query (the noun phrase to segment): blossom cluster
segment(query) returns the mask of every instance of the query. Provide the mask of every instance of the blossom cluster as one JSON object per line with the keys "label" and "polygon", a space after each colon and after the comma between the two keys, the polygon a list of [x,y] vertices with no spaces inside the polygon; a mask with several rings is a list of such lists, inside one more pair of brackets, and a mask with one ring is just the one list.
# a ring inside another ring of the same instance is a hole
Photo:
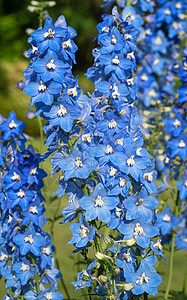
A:
{"label": "blossom cluster", "polygon": [[[157,174],[149,153],[143,146],[143,136],[140,129],[141,118],[137,115],[137,109],[134,103],[137,99],[134,77],[136,62],[134,54],[138,30],[129,22],[129,18],[123,21],[115,7],[110,15],[102,15],[103,22],[97,25],[99,33],[97,39],[100,46],[93,50],[94,64],[87,72],[87,76],[95,84],[95,90],[90,99],[82,94],[77,81],[73,77],[71,70],[75,58],[74,54],[76,47],[71,38],[76,35],[75,31],[67,25],[62,15],[53,26],[51,18],[47,18],[45,25],[34,32],[29,39],[32,46],[28,53],[31,59],[29,66],[24,73],[28,83],[23,91],[31,97],[31,106],[36,104],[37,110],[36,115],[40,115],[49,121],[44,126],[44,130],[47,134],[46,145],[49,146],[47,152],[43,155],[43,159],[56,150],[51,160],[53,167],[51,173],[62,172],[57,193],[58,197],[62,197],[65,193],[69,196],[68,205],[61,211],[64,218],[62,222],[71,222],[78,217],[78,222],[71,223],[70,228],[73,232],[73,236],[69,243],[76,247],[75,252],[80,251],[87,262],[87,268],[78,274],[77,282],[73,282],[77,290],[88,286],[88,292],[93,286],[96,294],[107,299],[114,295],[117,297],[121,295],[126,299],[131,296],[146,293],[153,295],[157,294],[157,286],[163,281],[154,268],[157,259],[154,253],[163,256],[160,241],[157,237],[159,232],[155,225],[155,209],[160,202],[152,195],[156,193],[155,181]],[[89,249],[93,244],[97,251],[96,256],[98,263],[87,258]],[[110,236],[103,234],[102,227],[110,228]],[[109,248],[104,244],[109,244],[114,247]]]}
{"label": "blossom cluster", "polygon": [[1,213],[0,224],[0,275],[5,278],[5,287],[8,293],[4,296],[3,300],[14,299],[35,299],[39,300],[50,299],[63,299],[62,293],[55,291],[57,285],[57,281],[61,276],[60,272],[54,268],[54,256],[53,258],[54,247],[51,243],[50,235],[43,231],[41,227],[44,226],[47,220],[44,214],[45,210],[43,202],[45,201],[40,190],[43,186],[43,178],[47,175],[39,166],[41,159],[39,154],[35,153],[31,145],[25,148],[26,139],[22,132],[25,127],[24,123],[17,120],[15,113],[12,111],[6,121],[1,115],[0,130],[0,163],[1,175],[0,208]]}

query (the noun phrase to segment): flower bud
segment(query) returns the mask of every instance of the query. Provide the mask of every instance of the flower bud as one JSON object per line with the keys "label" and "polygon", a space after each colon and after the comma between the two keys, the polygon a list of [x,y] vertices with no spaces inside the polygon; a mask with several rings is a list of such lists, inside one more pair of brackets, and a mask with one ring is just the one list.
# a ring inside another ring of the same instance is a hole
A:
{"label": "flower bud", "polygon": [[130,246],[134,245],[136,242],[137,241],[133,238],[126,240],[125,241],[125,245]]}
{"label": "flower bud", "polygon": [[96,252],[98,253],[95,253],[96,258],[98,258],[100,260],[108,259],[112,260],[112,258],[100,252]]}

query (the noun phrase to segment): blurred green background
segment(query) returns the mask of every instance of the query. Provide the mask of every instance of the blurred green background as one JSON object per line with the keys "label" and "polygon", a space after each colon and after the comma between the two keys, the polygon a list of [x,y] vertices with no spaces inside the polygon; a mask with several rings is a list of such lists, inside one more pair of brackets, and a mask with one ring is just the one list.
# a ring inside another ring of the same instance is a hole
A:
{"label": "blurred green background", "polygon": [[[12,109],[16,112],[18,118],[27,123],[27,127],[26,132],[30,135],[37,136],[39,133],[36,120],[28,121],[26,118],[26,113],[30,108],[29,97],[25,95],[22,91],[17,90],[16,86],[18,81],[23,78],[22,73],[29,61],[23,57],[24,51],[29,49],[30,47],[27,42],[28,36],[26,32],[27,28],[37,29],[39,26],[39,19],[37,13],[32,13],[26,9],[31,2],[28,0],[0,0],[0,85],[0,113],[6,118]],[[104,12],[102,8],[101,9],[102,0],[56,0],[56,6],[47,9],[54,22],[62,14],[64,15],[69,26],[70,26],[77,30],[77,36],[74,40],[78,47],[78,51],[76,52],[77,62],[73,69],[74,76],[79,75],[79,83],[83,90],[92,91],[92,84],[88,81],[84,75],[88,67],[91,67],[93,63],[92,50],[97,44],[93,40],[97,34],[96,24],[101,21],[101,16]]]}
{"label": "blurred green background", "polygon": [[[17,89],[17,82],[22,79],[22,72],[26,68],[29,61],[23,57],[23,52],[29,49],[29,45],[27,42],[28,36],[26,32],[27,28],[37,29],[39,22],[37,14],[28,11],[27,7],[31,2],[27,0],[0,0],[0,112],[4,117],[8,116],[11,110],[15,111],[18,119],[28,123],[25,132],[34,138],[30,141],[36,150],[42,153],[45,149],[39,138],[39,127],[38,120],[26,120],[26,112],[30,109],[30,98],[21,91]],[[105,12],[101,8],[102,0],[57,0],[57,5],[48,10],[54,22],[62,13],[67,21],[68,25],[77,30],[78,36],[74,39],[79,49],[76,54],[77,59],[77,63],[74,67],[73,72],[75,76],[79,75],[79,84],[83,90],[91,92],[94,86],[88,81],[84,75],[88,67],[91,67],[93,62],[92,49],[97,45],[93,40],[97,33],[96,25],[101,21],[101,15]],[[69,229],[69,224],[59,225],[57,221],[52,229],[51,223],[45,226],[44,230],[53,233],[53,243],[56,247],[56,252],[67,288],[72,299],[78,299],[83,290],[73,295],[75,288],[68,283],[76,280],[75,274],[85,267],[80,262],[80,255],[72,254],[73,246],[66,246],[71,237],[71,232]],[[45,188],[43,192],[47,202],[46,207],[46,214],[49,218],[53,218],[54,214],[61,215],[61,210],[65,205],[66,199],[55,200],[52,204],[49,199],[58,186],[58,175],[53,178],[48,177],[45,181]],[[184,251],[178,251],[175,255],[175,261],[172,285],[173,295],[171,299],[187,299],[184,295],[181,294],[185,264],[185,255]],[[158,266],[159,272],[164,278],[164,282],[159,289],[160,291],[158,297],[149,297],[149,299],[164,299],[162,291],[165,290],[168,273],[168,265],[162,260]],[[5,293],[3,280],[0,281],[0,300],[2,299]],[[49,174],[51,166],[48,160],[43,166],[47,173]],[[62,291],[66,300],[65,290],[59,281],[59,291]],[[88,299],[86,296],[79,299]],[[165,256],[169,258],[167,251]],[[98,298],[96,296],[93,300]]]}

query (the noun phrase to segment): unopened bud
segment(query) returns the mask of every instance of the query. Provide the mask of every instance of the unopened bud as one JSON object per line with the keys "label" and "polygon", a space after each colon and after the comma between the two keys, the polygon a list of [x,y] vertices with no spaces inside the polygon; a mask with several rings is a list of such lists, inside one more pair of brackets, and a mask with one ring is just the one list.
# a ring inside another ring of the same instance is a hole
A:
{"label": "unopened bud", "polygon": [[129,239],[125,240],[125,245],[130,246],[134,245],[136,242],[137,241],[133,238],[131,239]]}
{"label": "unopened bud", "polygon": [[132,283],[127,283],[123,284],[117,284],[115,285],[121,289],[125,289],[123,290],[130,291],[133,287],[134,289],[134,284]]}
{"label": "unopened bud", "polygon": [[114,270],[114,274],[119,275],[120,273],[120,268],[119,267],[115,267]]}
{"label": "unopened bud", "polygon": [[105,275],[101,275],[97,278],[102,282],[107,282],[109,277]]}
{"label": "unopened bud", "polygon": [[98,252],[96,253],[95,254],[96,258],[98,258],[100,260],[108,259],[112,260],[112,258],[107,255],[106,255],[102,253]]}

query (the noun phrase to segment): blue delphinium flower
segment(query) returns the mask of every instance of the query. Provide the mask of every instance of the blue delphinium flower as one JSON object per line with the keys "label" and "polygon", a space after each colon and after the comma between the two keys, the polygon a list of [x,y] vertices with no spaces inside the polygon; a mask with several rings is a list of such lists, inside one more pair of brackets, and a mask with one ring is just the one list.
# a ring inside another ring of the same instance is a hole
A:
{"label": "blue delphinium flower", "polygon": [[[45,289],[45,284],[52,283],[50,290],[54,291],[56,283],[45,279],[46,266],[52,273],[54,268],[52,257],[54,250],[48,234],[43,231],[41,227],[46,223],[46,218],[43,214],[45,210],[43,203],[45,200],[42,195],[40,190],[43,186],[43,178],[47,175],[39,166],[41,159],[40,155],[36,153],[31,145],[25,149],[25,139],[22,132],[26,125],[22,122],[17,120],[15,113],[10,113],[8,120],[2,119],[0,131],[0,141],[3,148],[6,144],[6,151],[1,166],[1,179],[0,202],[1,215],[0,224],[1,229],[0,244],[0,275],[4,276],[6,284],[5,287],[14,297],[10,296],[8,291],[6,299],[14,299],[23,294],[25,299],[37,299]],[[9,131],[6,124],[14,124],[15,130],[9,134],[8,140],[4,133]],[[56,277],[61,278],[60,270],[55,270]],[[58,292],[53,292],[58,294],[58,298],[63,296]],[[38,274],[36,282],[36,273]]]}
{"label": "blue delphinium flower", "polygon": [[[70,225],[73,235],[71,242],[76,248],[74,252],[80,251],[88,263],[88,247],[93,244],[97,251],[96,256],[99,261],[97,280],[109,296],[120,296],[120,288],[117,283],[127,280],[123,267],[118,267],[115,261],[116,253],[108,255],[107,247],[103,242],[115,244],[121,243],[125,248],[125,254],[133,256],[133,272],[138,272],[140,265],[138,261],[138,251],[145,254],[152,251],[150,247],[152,238],[158,235],[159,231],[155,226],[155,211],[158,201],[151,194],[156,193],[156,186],[154,182],[157,174],[149,153],[143,146],[143,136],[140,129],[141,120],[137,113],[137,109],[134,103],[137,99],[134,72],[136,68],[135,52],[138,32],[128,17],[124,21],[119,15],[118,11],[115,6],[111,15],[103,15],[103,21],[97,27],[99,32],[98,37],[99,47],[93,50],[94,66],[87,71],[87,76],[95,85],[95,89],[90,99],[82,95],[77,81],[72,74],[72,65],[75,59],[66,51],[71,43],[71,35],[66,24],[61,16],[53,26],[49,18],[45,26],[32,35],[29,41],[33,47],[37,46],[39,52],[33,55],[29,54],[31,59],[30,67],[23,73],[27,80],[27,84],[24,91],[29,94],[31,85],[35,86],[36,95],[32,95],[32,104],[36,103],[37,111],[35,115],[40,115],[48,121],[44,127],[47,138],[46,143],[49,147],[44,155],[44,159],[55,152],[51,159],[52,167],[52,175],[60,171],[61,175],[57,192],[59,197],[66,193],[69,197],[68,204],[62,211],[64,219],[61,223],[71,221],[81,214],[80,220]],[[94,285],[91,272],[96,263],[94,262],[89,265],[88,270],[78,273],[78,281],[74,283],[76,290]],[[136,201],[139,206],[134,203],[136,214],[132,213],[127,203],[128,198],[138,195],[146,201]],[[43,282],[55,282],[55,273],[46,266],[43,276]],[[60,81],[54,71],[56,62],[64,62],[64,66]],[[102,279],[105,274],[115,274],[113,280],[109,275],[108,286],[104,286]],[[105,237],[100,233],[100,229],[107,225],[111,234]],[[111,230],[117,228],[116,232],[122,240],[117,239]],[[147,78],[143,73],[141,77],[144,84]],[[151,292],[156,294],[156,284]],[[119,277],[120,273],[124,274],[122,281]],[[48,41],[50,37],[54,39],[54,43]],[[27,207],[23,211],[27,218]],[[59,27],[64,29],[58,34]],[[150,83],[155,79],[150,76]],[[154,271],[151,263],[150,271]],[[145,291],[141,289],[140,294],[140,295]],[[128,288],[132,290],[133,284]],[[42,68],[38,68],[41,62]]]}

